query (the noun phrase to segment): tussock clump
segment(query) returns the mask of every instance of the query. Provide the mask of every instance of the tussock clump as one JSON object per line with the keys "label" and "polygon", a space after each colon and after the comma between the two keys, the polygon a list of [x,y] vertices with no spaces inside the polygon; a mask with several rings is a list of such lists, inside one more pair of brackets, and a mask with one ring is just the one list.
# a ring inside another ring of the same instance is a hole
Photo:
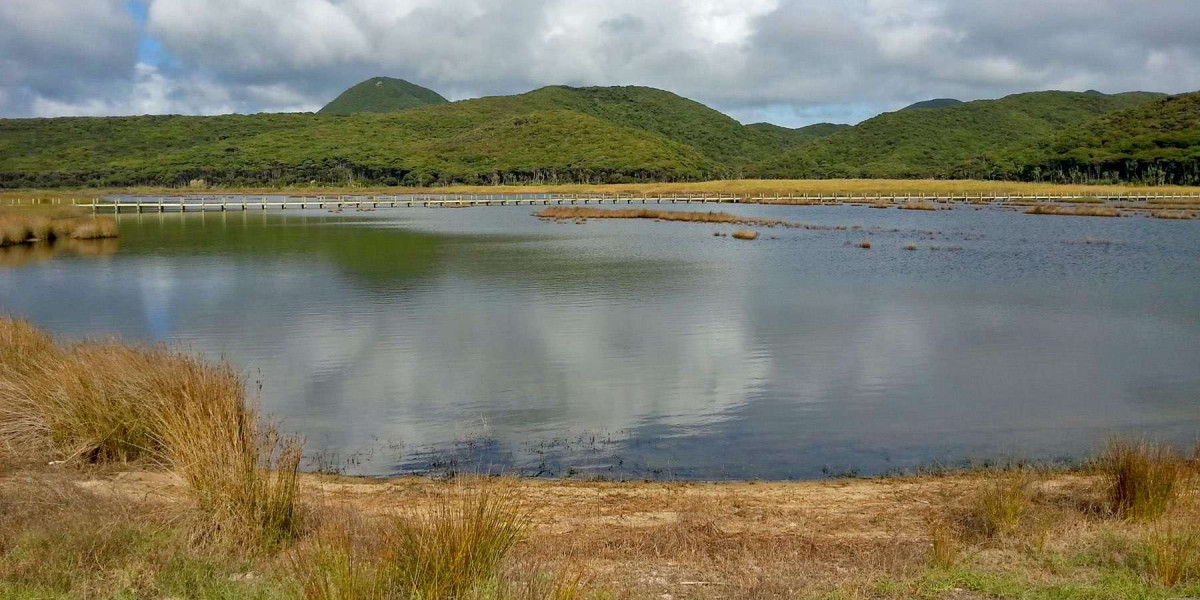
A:
{"label": "tussock clump", "polygon": [[1137,564],[1150,579],[1168,588],[1200,578],[1200,530],[1193,525],[1178,528],[1167,525],[1152,528],[1142,541],[1138,550]]}
{"label": "tussock clump", "polygon": [[448,494],[433,507],[423,511],[410,510],[368,523],[350,514],[336,514],[314,533],[315,544],[292,552],[291,567],[305,598],[312,600],[351,598],[407,600],[413,598],[528,598],[567,599],[576,595],[578,578],[531,579],[526,593],[519,593],[501,573],[502,562],[525,534],[529,525],[528,515],[513,494],[489,485],[478,489]]}
{"label": "tussock clump", "polygon": [[870,240],[861,240],[856,246],[863,249],[869,249],[873,246]]}
{"label": "tussock clump", "polygon": [[1120,217],[1121,213],[1119,209],[1109,206],[1068,206],[1040,204],[1032,207],[1026,210],[1026,214],[1041,215],[1078,216],[1109,217]]}
{"label": "tussock clump", "polygon": [[66,239],[98,239],[116,237],[118,233],[117,223],[114,219],[97,217],[80,218],[70,217],[49,217],[38,214],[7,214],[0,217],[0,246],[23,244],[39,241],[50,241]]}
{"label": "tussock clump", "polygon": [[937,206],[930,202],[922,200],[920,201],[905,202],[898,205],[898,208],[904,210],[913,210],[934,211],[938,210]]}
{"label": "tussock clump", "polygon": [[88,342],[61,347],[23,321],[1,319],[0,341],[8,342],[0,353],[0,442],[11,451],[45,454],[96,463],[146,462],[171,468],[183,478],[216,531],[229,540],[246,540],[252,532],[262,541],[274,542],[290,535],[297,526],[294,501],[301,442],[278,435],[273,426],[262,424],[256,408],[246,400],[243,380],[227,363],[214,364],[167,348],[141,348],[114,342]]}
{"label": "tussock clump", "polygon": [[1187,211],[1173,211],[1164,210],[1160,211],[1155,211],[1151,213],[1152,217],[1159,219],[1189,220],[1194,218],[1194,214]]}
{"label": "tussock clump", "polygon": [[972,500],[965,517],[965,530],[977,537],[987,539],[1009,535],[1016,532],[1023,518],[1029,511],[1032,501],[1033,479],[1029,474],[1019,474],[1012,476],[1002,476],[982,487]]}
{"label": "tussock clump", "polygon": [[959,533],[953,524],[945,521],[937,521],[931,525],[930,532],[932,549],[931,554],[931,562],[935,567],[947,569],[956,565],[959,560],[961,552]]}
{"label": "tussock clump", "polygon": [[1098,462],[1106,487],[1106,496],[1109,510],[1114,514],[1122,517],[1138,519],[1153,519],[1159,517],[1167,510],[1183,488],[1188,475],[1184,461],[1174,449],[1168,446],[1145,442],[1115,441],[1110,443]]}
{"label": "tussock clump", "polygon": [[743,229],[733,232],[732,237],[737,239],[744,240],[754,240],[758,238],[758,234],[756,231]]}

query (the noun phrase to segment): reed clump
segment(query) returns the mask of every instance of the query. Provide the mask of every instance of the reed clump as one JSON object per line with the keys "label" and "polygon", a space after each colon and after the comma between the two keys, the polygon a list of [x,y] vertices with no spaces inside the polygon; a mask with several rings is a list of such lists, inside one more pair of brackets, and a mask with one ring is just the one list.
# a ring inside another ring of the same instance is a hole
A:
{"label": "reed clump", "polygon": [[863,249],[869,249],[873,246],[870,240],[861,240],[856,246]]}
{"label": "reed clump", "polygon": [[758,238],[759,234],[753,230],[741,229],[732,233],[732,237],[736,239],[745,240],[754,240]]}
{"label": "reed clump", "polygon": [[0,246],[5,246],[38,242],[42,241],[51,242],[56,240],[73,239],[77,240],[110,238],[118,236],[118,227],[115,219],[99,217],[48,217],[43,214],[6,211],[0,214]]}
{"label": "reed clump", "polygon": [[1160,219],[1183,220],[1189,220],[1194,218],[1194,214],[1190,212],[1186,211],[1158,210],[1160,211],[1153,211],[1150,215],[1154,218]]}
{"label": "reed clump", "polygon": [[981,488],[971,501],[965,520],[966,531],[980,538],[989,539],[1009,535],[1016,532],[1023,518],[1030,510],[1032,500],[1033,478],[1026,473],[1010,476],[1000,477]]}
{"label": "reed clump", "polygon": [[1172,447],[1143,441],[1118,440],[1109,443],[1098,463],[1106,488],[1106,499],[1110,512],[1121,517],[1136,519],[1154,519],[1166,512],[1186,483],[1189,475],[1185,461]]}
{"label": "reed clump", "polygon": [[1121,211],[1115,207],[1100,205],[1086,205],[1082,206],[1078,205],[1070,206],[1046,204],[1038,204],[1026,210],[1026,214],[1043,215],[1076,216],[1109,217],[1121,217]]}
{"label": "reed clump", "polygon": [[62,347],[24,321],[0,318],[0,339],[5,348],[0,354],[0,443],[10,452],[37,453],[93,463],[143,462],[172,469],[186,481],[209,526],[204,532],[233,542],[251,538],[272,544],[292,535],[299,524],[295,501],[297,476],[302,443],[297,439],[279,435],[273,425],[263,423],[255,406],[246,399],[244,382],[228,363],[213,363],[163,347],[142,348],[115,342],[85,342]]}
{"label": "reed clump", "polygon": [[517,598],[567,600],[577,594],[579,579],[559,576],[549,583],[530,581],[536,593],[522,593],[502,571],[503,563],[531,526],[529,514],[514,494],[493,483],[474,488],[461,487],[454,493],[446,493],[428,508],[404,510],[369,522],[345,511],[325,519],[325,524],[313,534],[314,543],[291,552],[291,570],[306,600],[365,599],[376,600]]}
{"label": "reed clump", "polygon": [[928,201],[922,200],[918,201],[915,201],[900,203],[897,208],[904,210],[915,210],[934,211],[938,210],[937,206]]}
{"label": "reed clump", "polygon": [[1141,569],[1150,579],[1163,586],[1169,588],[1200,578],[1200,530],[1193,523],[1180,527],[1167,524],[1153,527],[1143,539],[1138,550],[1138,562]]}

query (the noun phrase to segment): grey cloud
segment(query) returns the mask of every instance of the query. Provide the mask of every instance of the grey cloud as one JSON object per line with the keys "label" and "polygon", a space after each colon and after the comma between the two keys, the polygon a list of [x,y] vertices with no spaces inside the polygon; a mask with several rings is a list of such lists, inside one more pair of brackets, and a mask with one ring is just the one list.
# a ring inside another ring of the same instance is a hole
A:
{"label": "grey cloud", "polygon": [[[1015,0],[1003,3],[989,0],[615,0],[603,3],[568,0],[229,0],[150,0],[147,29],[172,57],[162,65],[136,67],[137,26],[119,1],[9,0],[0,12],[16,33],[0,41],[0,114],[146,111],[201,112],[315,109],[354,82],[379,74],[409,78],[453,98],[521,92],[548,84],[597,85],[638,84],[665,88],[744,118],[776,115],[787,124],[804,124],[813,114],[854,118],[929,97],[983,98],[1036,89],[1071,89],[1187,91],[1200,87],[1200,14],[1191,0]],[[85,33],[50,52],[38,50],[65,31]]]}

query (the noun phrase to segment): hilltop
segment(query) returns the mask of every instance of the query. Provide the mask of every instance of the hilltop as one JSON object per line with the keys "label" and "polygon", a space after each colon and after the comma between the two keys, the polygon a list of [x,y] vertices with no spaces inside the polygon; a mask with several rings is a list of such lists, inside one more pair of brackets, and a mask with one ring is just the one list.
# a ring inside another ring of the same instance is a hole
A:
{"label": "hilltop", "polygon": [[1101,116],[1162,98],[1161,94],[1136,92],[1112,95],[1051,91],[1011,95],[997,100],[980,100],[949,107],[899,111],[881,114],[852,128],[807,144],[748,168],[750,176],[775,178],[950,178],[961,164],[983,154],[1031,142]]}
{"label": "hilltop", "polygon": [[381,113],[391,112],[424,106],[448,103],[446,99],[436,92],[404,80],[385,77],[375,77],[350,87],[321,109],[318,113],[327,114],[346,114],[370,112]]}
{"label": "hilltop", "polygon": [[938,99],[933,99],[914,103],[901,109],[901,111],[925,109],[935,109],[952,107],[964,104],[964,102],[960,100],[949,98],[942,98]]}

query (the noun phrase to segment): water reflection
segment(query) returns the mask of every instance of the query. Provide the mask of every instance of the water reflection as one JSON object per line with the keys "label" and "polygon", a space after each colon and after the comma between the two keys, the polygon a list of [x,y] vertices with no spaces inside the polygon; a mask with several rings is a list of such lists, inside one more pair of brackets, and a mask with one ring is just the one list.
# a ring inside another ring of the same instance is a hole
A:
{"label": "water reflection", "polygon": [[[1103,225],[996,212],[914,215],[891,211],[807,211],[798,219],[861,224],[881,230],[869,253],[846,244],[858,233],[790,230],[754,244],[714,238],[707,226],[617,222],[575,227],[540,224],[523,208],[462,211],[419,210],[341,217],[318,214],[147,215],[123,219],[120,252],[103,264],[58,259],[0,272],[0,305],[69,336],[118,331],[133,338],[176,341],[243,366],[268,408],[310,438],[310,447],[348,457],[353,472],[380,474],[431,468],[518,468],[529,474],[583,472],[642,477],[812,477],[825,470],[869,472],[1017,453],[1032,457],[1077,456],[1114,431],[1145,432],[1188,443],[1200,432],[1200,243],[1193,230],[1129,220]],[[961,253],[908,252],[901,247],[919,231],[936,231],[934,242],[962,244]],[[1071,242],[1101,235],[1124,243],[1099,246]]]}
{"label": "water reflection", "polygon": [[55,257],[81,257],[85,258],[106,257],[116,254],[120,243],[114,238],[79,240],[66,238],[49,242],[45,242],[0,246],[0,269],[21,267],[34,263],[45,261]]}

